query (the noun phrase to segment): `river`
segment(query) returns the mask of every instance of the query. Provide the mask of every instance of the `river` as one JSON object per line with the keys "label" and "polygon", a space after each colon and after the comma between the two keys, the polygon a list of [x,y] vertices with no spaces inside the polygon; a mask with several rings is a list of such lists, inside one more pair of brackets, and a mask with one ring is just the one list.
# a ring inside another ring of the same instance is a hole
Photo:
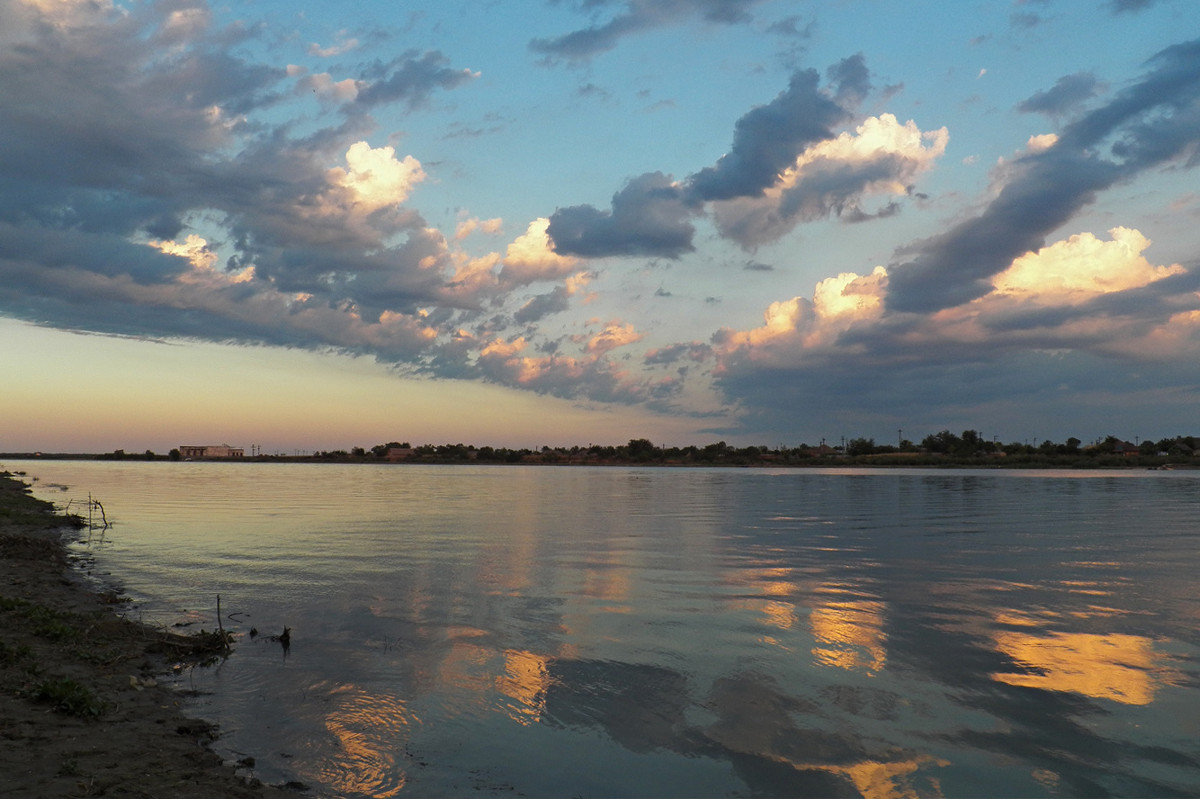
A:
{"label": "river", "polygon": [[35,494],[78,509],[89,494],[102,501],[113,528],[84,535],[74,548],[95,577],[116,582],[133,601],[127,613],[153,624],[214,628],[219,594],[224,628],[238,635],[234,654],[219,665],[183,671],[176,680],[196,713],[221,725],[218,749],[232,759],[251,756],[263,781],[302,780],[320,797],[495,795],[539,797],[816,796],[912,797],[1197,795],[1200,791],[1200,473],[1128,471],[813,470],[10,461],[5,466],[37,478]]}

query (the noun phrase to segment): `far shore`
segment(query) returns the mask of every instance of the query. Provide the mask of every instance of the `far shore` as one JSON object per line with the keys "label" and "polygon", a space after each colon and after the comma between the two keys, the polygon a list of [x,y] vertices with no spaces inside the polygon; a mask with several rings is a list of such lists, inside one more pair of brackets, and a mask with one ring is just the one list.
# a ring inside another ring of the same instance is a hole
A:
{"label": "far shore", "polygon": [[559,450],[538,451],[526,450],[508,451],[504,457],[488,457],[473,448],[459,449],[434,447],[396,457],[351,454],[343,452],[323,452],[295,455],[261,455],[242,457],[173,458],[165,454],[12,452],[0,454],[0,469],[5,461],[89,461],[199,463],[290,464],[306,463],[384,465],[481,465],[700,468],[836,469],[843,468],[892,469],[962,469],[1183,470],[1200,470],[1200,455],[1129,454],[1095,453],[1088,454],[1024,453],[1011,455],[1000,453],[961,455],[938,453],[888,453],[861,455],[825,454],[750,454],[743,450],[732,450],[713,458],[646,457],[630,458],[619,453],[599,455]]}
{"label": "far shore", "polygon": [[224,653],[227,644],[216,631],[186,636],[132,622],[113,611],[124,603],[122,597],[90,588],[70,563],[65,541],[79,521],[56,513],[50,504],[30,496],[28,486],[6,471],[0,471],[0,796],[17,798],[90,796],[185,799],[291,797],[302,795],[303,785],[267,786],[253,776],[253,758],[228,764],[209,747],[219,733],[210,723],[190,718],[182,708],[182,697],[158,681],[163,675]]}

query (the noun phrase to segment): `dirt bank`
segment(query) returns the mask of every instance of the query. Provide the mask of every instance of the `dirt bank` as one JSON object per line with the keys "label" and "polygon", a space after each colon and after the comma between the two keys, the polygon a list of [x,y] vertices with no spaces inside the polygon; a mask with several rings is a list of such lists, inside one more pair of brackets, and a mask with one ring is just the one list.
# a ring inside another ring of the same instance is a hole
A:
{"label": "dirt bank", "polygon": [[263,786],[249,775],[251,763],[227,764],[208,747],[216,732],[206,723],[185,717],[178,695],[155,681],[175,664],[221,653],[222,642],[218,634],[182,636],[125,620],[112,611],[120,598],[90,589],[70,569],[63,540],[66,518],[54,514],[50,505],[28,495],[28,487],[6,472],[0,472],[0,797],[127,797],[196,799],[218,797],[298,797],[301,786]]}

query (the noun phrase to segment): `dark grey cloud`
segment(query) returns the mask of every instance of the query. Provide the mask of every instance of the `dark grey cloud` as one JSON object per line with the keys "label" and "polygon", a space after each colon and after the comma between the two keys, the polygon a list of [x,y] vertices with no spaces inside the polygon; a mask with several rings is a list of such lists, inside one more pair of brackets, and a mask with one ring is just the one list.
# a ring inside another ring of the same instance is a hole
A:
{"label": "dark grey cloud", "polygon": [[[1150,400],[1155,404],[1160,432],[1144,431],[1158,435],[1171,434],[1174,429],[1190,429],[1194,422],[1195,373],[1173,364],[1129,361],[1084,351],[1053,352],[1018,349],[991,351],[965,347],[953,352],[932,352],[917,362],[901,357],[875,359],[869,366],[850,358],[807,368],[765,369],[748,361],[724,364],[716,385],[745,412],[730,435],[761,435],[793,446],[802,442],[817,444],[823,436],[835,444],[840,437],[873,437],[882,442],[894,441],[899,428],[907,439],[943,430],[975,429],[1006,442],[1014,437],[1013,431],[1054,436],[1059,442],[1072,435],[1088,440],[1099,433],[1122,428],[1122,421]],[[1130,390],[1140,385],[1150,389],[1145,396]],[[1030,408],[1037,408],[1036,419],[1030,420]]]}
{"label": "dark grey cloud", "polygon": [[872,90],[872,85],[863,54],[859,53],[842,60],[827,69],[826,76],[828,82],[834,90],[834,99],[844,107],[854,107],[860,104]]}
{"label": "dark grey cloud", "polygon": [[687,180],[688,192],[699,200],[708,201],[757,196],[776,182],[781,171],[794,163],[798,155],[811,144],[831,138],[834,127],[848,119],[848,112],[818,88],[819,77],[815,70],[797,71],[790,80],[788,88],[769,103],[751,110],[736,122],[732,149],[719,159],[715,166],[703,169]]}
{"label": "dark grey cloud", "polygon": [[668,365],[676,363],[682,360],[689,360],[695,362],[703,361],[712,356],[712,347],[704,342],[688,342],[668,346],[647,352],[643,361],[648,365]]}
{"label": "dark grey cloud", "polygon": [[614,197],[610,212],[587,205],[560,209],[552,216],[549,232],[558,253],[592,257],[643,255],[675,257],[691,250],[693,230],[690,218],[703,212],[707,203],[725,203],[714,212],[718,232],[749,249],[778,238],[802,221],[810,221],[834,214],[852,223],[897,213],[900,205],[893,203],[872,214],[859,207],[858,198],[873,184],[904,179],[918,169],[913,160],[892,152],[854,163],[825,158],[807,165],[803,177],[784,191],[778,204],[741,204],[737,201],[761,198],[765,190],[778,184],[780,176],[812,145],[835,138],[837,127],[851,117],[847,108],[858,105],[872,88],[869,73],[861,53],[842,60],[829,68],[830,90],[822,90],[818,73],[810,68],[793,73],[788,88],[766,104],[751,109],[736,121],[732,147],[714,166],[701,169],[676,187],[658,172],[637,178]]}
{"label": "dark grey cloud", "polygon": [[1042,24],[1043,19],[1040,15],[1033,13],[1026,12],[1024,13],[1014,13],[1010,15],[1010,22],[1014,28],[1019,28],[1027,30],[1031,30]]}
{"label": "dark grey cloud", "polygon": [[806,164],[802,176],[792,185],[781,191],[777,202],[743,204],[736,202],[720,206],[714,214],[714,220],[721,235],[737,242],[748,249],[776,240],[793,229],[800,222],[811,222],[833,215],[848,223],[858,223],[894,215],[900,211],[900,204],[892,201],[873,213],[860,207],[860,198],[871,185],[884,181],[891,181],[912,173],[916,169],[913,159],[898,153],[881,152],[866,160],[850,161],[828,158],[818,158]]}
{"label": "dark grey cloud", "polygon": [[[1117,94],[1110,102],[1087,113],[1065,127],[1054,147],[1016,160],[1013,177],[980,215],[963,221],[945,233],[910,247],[911,258],[891,266],[888,308],[897,311],[929,312],[964,303],[990,292],[990,277],[1007,268],[1015,257],[1045,245],[1045,236],[1065,223],[1104,190],[1147,169],[1178,159],[1194,166],[1200,151],[1200,43],[1200,39],[1166,48],[1148,62],[1149,71],[1139,81]],[[1101,154],[1106,143],[1109,157]]]}
{"label": "dark grey cloud", "polygon": [[772,23],[767,28],[767,32],[786,38],[800,40],[807,40],[812,38],[815,22],[811,20],[801,27],[802,18],[798,16],[790,16]]}
{"label": "dark grey cloud", "polygon": [[[610,212],[587,205],[559,209],[552,215],[548,232],[558,253],[588,257],[631,255],[675,257],[692,250],[693,226],[690,219],[701,212],[706,202],[758,196],[777,182],[780,173],[793,163],[806,146],[833,137],[833,126],[849,117],[847,111],[819,87],[819,77],[815,69],[795,72],[787,89],[769,103],[752,109],[736,122],[732,149],[713,166],[700,170],[679,187],[659,172],[637,177],[614,196]],[[841,61],[829,70],[840,93],[853,99],[869,88],[869,79],[860,55]],[[739,233],[732,224],[722,231],[744,243],[758,236],[758,231]]]}
{"label": "dark grey cloud", "polygon": [[1017,256],[1043,246],[1045,235],[1067,222],[1101,190],[1108,187],[1119,177],[1119,170],[1110,163],[1054,148],[1023,160],[1024,173],[1008,184],[980,216],[959,223],[947,232],[915,245],[916,258],[890,267],[888,305],[892,310],[928,312],[968,302],[991,291],[990,277],[1006,269]]}
{"label": "dark grey cloud", "polygon": [[[172,24],[178,4],[150,4],[123,11],[82,3],[62,6],[72,17],[67,24],[47,24],[35,6],[17,4],[0,12],[10,42],[0,52],[0,247],[0,313],[50,324],[122,332],[193,336],[209,340],[352,347],[362,343],[351,307],[372,321],[383,310],[408,310],[432,302],[458,302],[427,262],[444,254],[444,241],[427,233],[420,215],[396,206],[361,212],[330,183],[329,167],[343,163],[347,148],[375,126],[365,109],[386,101],[420,106],[434,90],[462,85],[470,73],[449,68],[440,53],[411,54],[368,68],[377,86],[344,122],[298,139],[289,121],[272,121],[266,112],[295,95],[288,72],[256,61],[243,45],[263,32],[245,27],[211,28],[203,5],[195,7],[195,25]],[[149,239],[176,240],[196,229],[206,223],[205,236],[233,251],[224,265],[235,272],[254,266],[254,278],[235,283],[218,268],[211,275],[197,270],[185,259],[145,245]],[[393,353],[410,353],[420,340],[397,327],[379,347]],[[309,294],[303,302],[284,292]]]}
{"label": "dark grey cloud", "polygon": [[620,255],[636,255],[675,258],[693,249],[692,240],[694,228],[690,220],[698,211],[685,200],[683,193],[666,175],[657,172],[644,174],[632,180],[612,198],[611,211],[601,211],[590,205],[575,206],[559,209],[551,216],[547,231],[557,253],[588,257],[602,257]]}
{"label": "dark grey cloud", "polygon": [[749,10],[764,0],[626,0],[620,3],[600,0],[582,3],[585,11],[617,5],[623,9],[606,22],[547,39],[534,39],[529,44],[530,50],[545,56],[550,60],[581,62],[615,48],[623,37],[650,29],[675,24],[696,17],[713,24],[737,24],[749,21],[751,17]]}
{"label": "dark grey cloud", "polygon": [[1100,87],[1098,80],[1090,73],[1082,72],[1060,78],[1051,89],[1036,93],[1018,105],[1017,110],[1023,113],[1040,113],[1052,116],[1059,116],[1073,111],[1099,93]]}
{"label": "dark grey cloud", "polygon": [[568,310],[570,306],[569,300],[570,294],[565,287],[559,286],[550,292],[533,297],[515,313],[514,318],[519,324],[525,324],[537,321],[551,314]]}
{"label": "dark grey cloud", "polygon": [[1129,13],[1136,13],[1152,7],[1158,0],[1110,0],[1109,7],[1114,14]]}
{"label": "dark grey cloud", "polygon": [[363,78],[369,85],[358,94],[353,104],[358,107],[368,108],[385,103],[402,102],[410,108],[417,108],[426,104],[434,92],[440,89],[452,89],[472,81],[476,75],[468,69],[456,69],[449,66],[450,62],[445,55],[437,51],[410,51],[385,63],[376,61],[364,71]]}

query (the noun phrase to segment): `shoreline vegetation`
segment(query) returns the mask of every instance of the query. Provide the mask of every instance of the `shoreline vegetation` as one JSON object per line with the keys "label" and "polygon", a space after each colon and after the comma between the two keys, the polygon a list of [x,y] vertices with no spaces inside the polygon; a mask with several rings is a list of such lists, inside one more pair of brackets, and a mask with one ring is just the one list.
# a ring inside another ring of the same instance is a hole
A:
{"label": "shoreline vegetation", "polygon": [[183,696],[158,682],[161,676],[225,656],[229,639],[217,631],[183,635],[131,621],[115,612],[126,602],[120,595],[89,586],[67,556],[66,541],[72,530],[87,526],[86,519],[57,513],[52,504],[30,496],[29,487],[14,475],[0,469],[0,795],[7,797],[107,797],[201,799],[216,796],[250,799],[297,796],[304,786],[265,786],[250,774],[253,758],[227,764],[209,747],[218,735],[212,724],[188,717],[181,707]]}
{"label": "shoreline vegetation", "polygon": [[[734,447],[722,441],[701,446],[662,447],[645,438],[631,440],[627,444],[562,447],[514,448],[452,444],[412,446],[409,442],[393,442],[343,450],[265,454],[254,444],[249,457],[206,457],[202,460],[237,462],[309,462],[446,464],[469,462],[496,464],[778,467],[1058,468],[1088,469],[1093,468],[1200,468],[1200,437],[1185,436],[1129,441],[1108,435],[1086,444],[1074,436],[1060,443],[1049,440],[1003,443],[967,429],[960,436],[944,429],[915,443],[898,432],[897,444],[878,444],[873,438],[844,438],[835,445],[822,440],[819,445]],[[0,453],[2,459],[186,460],[176,448],[163,455],[150,450],[140,453],[117,450],[105,453],[59,453],[25,452]]]}

